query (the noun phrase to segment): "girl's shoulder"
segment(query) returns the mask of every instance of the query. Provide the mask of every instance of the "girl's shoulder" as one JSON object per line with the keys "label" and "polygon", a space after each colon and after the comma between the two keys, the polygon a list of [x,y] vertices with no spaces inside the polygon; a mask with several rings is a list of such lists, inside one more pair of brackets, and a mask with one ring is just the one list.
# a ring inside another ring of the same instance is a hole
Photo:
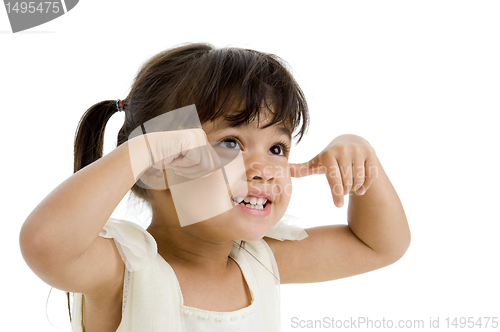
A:
{"label": "girl's shoulder", "polygon": [[141,226],[133,222],[125,220],[113,218],[109,218],[99,235],[104,238],[113,238],[126,267],[130,271],[134,271],[142,269],[147,264],[157,256],[157,245],[155,240],[151,234]]}
{"label": "girl's shoulder", "polygon": [[297,225],[299,218],[291,215],[285,214],[278,223],[277,223],[267,232],[266,237],[271,238],[282,241],[289,240],[295,241],[296,240],[302,240],[308,236],[304,229]]}

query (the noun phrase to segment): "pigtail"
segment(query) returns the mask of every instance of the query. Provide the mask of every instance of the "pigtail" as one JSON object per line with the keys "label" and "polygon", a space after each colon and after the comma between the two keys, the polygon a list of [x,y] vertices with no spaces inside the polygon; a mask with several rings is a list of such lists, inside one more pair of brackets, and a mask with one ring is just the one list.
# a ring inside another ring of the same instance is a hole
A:
{"label": "pigtail", "polygon": [[106,124],[111,116],[118,111],[115,100],[107,100],[98,103],[89,108],[84,114],[80,120],[75,136],[74,147],[74,173],[102,157],[103,151],[104,132]]}
{"label": "pigtail", "polygon": [[[116,100],[107,100],[98,103],[90,107],[83,115],[79,122],[75,136],[74,147],[74,173],[102,157],[103,151],[104,135],[104,131],[107,123],[113,114],[119,111],[116,105]],[[70,292],[66,292],[70,322],[72,322],[70,299]]]}

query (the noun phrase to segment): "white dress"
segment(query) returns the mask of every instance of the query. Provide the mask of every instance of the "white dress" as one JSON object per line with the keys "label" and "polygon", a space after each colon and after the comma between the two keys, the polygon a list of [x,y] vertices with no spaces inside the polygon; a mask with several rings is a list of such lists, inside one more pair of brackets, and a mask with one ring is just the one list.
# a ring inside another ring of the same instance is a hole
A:
{"label": "white dress", "polygon": [[[264,240],[246,242],[244,248],[239,250],[239,241],[233,246],[230,256],[239,266],[250,290],[251,304],[247,307],[233,312],[215,312],[184,306],[182,294],[176,275],[170,265],[158,254],[155,240],[142,226],[128,221],[109,218],[99,236],[114,239],[125,265],[122,311],[122,320],[116,332],[192,332],[197,331],[238,332],[274,332],[280,330],[279,293],[279,274],[272,251]],[[265,235],[280,240],[300,240],[308,236],[303,229],[288,224],[294,217],[286,216]],[[72,311],[72,328],[74,332],[82,332],[84,309],[82,293],[74,293]]]}

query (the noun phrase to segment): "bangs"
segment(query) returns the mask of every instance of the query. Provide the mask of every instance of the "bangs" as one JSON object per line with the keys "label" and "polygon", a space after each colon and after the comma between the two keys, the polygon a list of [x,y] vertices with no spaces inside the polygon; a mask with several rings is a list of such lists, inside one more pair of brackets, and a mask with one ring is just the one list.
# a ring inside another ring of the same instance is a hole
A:
{"label": "bangs", "polygon": [[277,125],[288,129],[290,133],[297,132],[294,136],[299,142],[307,129],[309,119],[307,105],[302,91],[288,70],[286,64],[278,56],[245,49],[228,48],[212,50],[197,59],[192,69],[198,78],[197,83],[191,91],[192,100],[196,105],[201,122],[212,121],[221,117],[232,126],[238,126],[251,123],[256,120],[260,122],[263,110],[266,114],[266,125],[261,128]]}

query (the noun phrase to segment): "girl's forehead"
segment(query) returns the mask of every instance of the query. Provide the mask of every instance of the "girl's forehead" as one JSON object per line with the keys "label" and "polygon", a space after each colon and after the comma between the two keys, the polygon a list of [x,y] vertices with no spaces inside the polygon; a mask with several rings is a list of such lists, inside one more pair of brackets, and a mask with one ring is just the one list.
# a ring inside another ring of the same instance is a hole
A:
{"label": "girl's forehead", "polygon": [[266,119],[260,118],[260,121],[256,119],[249,123],[246,123],[236,126],[229,121],[225,120],[222,116],[214,120],[206,122],[202,124],[203,129],[208,133],[213,134],[225,131],[231,129],[243,129],[241,130],[255,129],[259,130],[268,129],[274,131],[276,135],[283,135],[291,140],[292,133],[290,128],[281,123],[278,123],[268,127],[264,128],[270,121]]}
{"label": "girl's forehead", "polygon": [[[245,120],[241,121],[241,114],[246,113],[244,109],[240,109],[236,108],[225,112],[211,121],[205,122],[203,127],[209,127],[211,132],[215,132],[230,128],[240,128],[244,129],[251,128],[263,129],[268,128],[272,128],[280,134],[284,134],[291,139],[291,137],[293,130],[290,120],[285,120],[277,122],[270,126],[269,125],[274,120],[274,112],[272,108],[267,108],[263,107],[260,111],[251,117],[247,117]],[[206,122],[210,124],[209,126],[205,126]],[[232,119],[240,119],[236,121]]]}

